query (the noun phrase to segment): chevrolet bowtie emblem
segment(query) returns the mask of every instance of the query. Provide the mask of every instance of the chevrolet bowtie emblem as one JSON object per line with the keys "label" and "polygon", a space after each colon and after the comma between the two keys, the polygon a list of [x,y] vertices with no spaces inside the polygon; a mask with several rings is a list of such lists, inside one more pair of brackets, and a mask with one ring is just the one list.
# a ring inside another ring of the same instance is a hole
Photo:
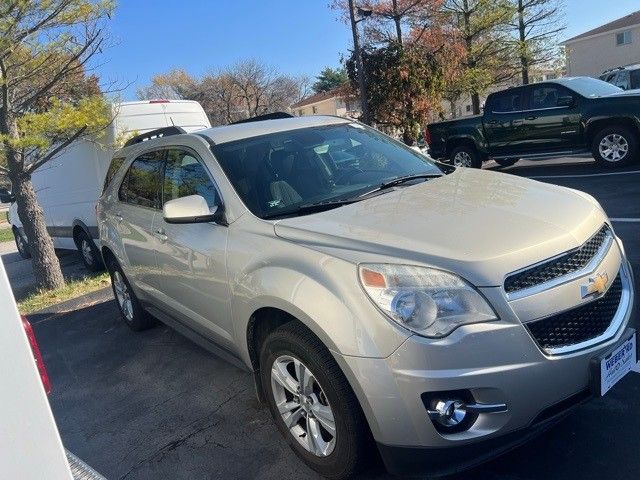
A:
{"label": "chevrolet bowtie emblem", "polygon": [[601,273],[603,274],[598,274],[594,277],[589,278],[589,284],[581,286],[581,294],[582,298],[595,294],[602,294],[606,291],[609,278],[607,273]]}

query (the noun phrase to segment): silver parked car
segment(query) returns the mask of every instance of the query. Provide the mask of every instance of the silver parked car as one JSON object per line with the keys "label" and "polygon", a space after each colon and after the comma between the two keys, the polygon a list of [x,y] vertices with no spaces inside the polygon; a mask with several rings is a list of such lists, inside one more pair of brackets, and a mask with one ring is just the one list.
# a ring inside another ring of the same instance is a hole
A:
{"label": "silver parked car", "polygon": [[572,407],[595,395],[603,395],[636,363],[636,333],[627,327],[633,301],[632,273],[620,241],[599,204],[586,193],[499,173],[440,165],[371,128],[343,118],[318,116],[255,121],[185,134],[175,127],[137,137],[116,154],[97,210],[102,254],[112,276],[114,292],[124,320],[134,331],[148,328],[157,318],[254,373],[258,396],[269,406],[277,426],[298,456],[319,473],[331,478],[348,478],[377,451],[390,471],[445,473],[469,467],[500,453],[542,431]]}

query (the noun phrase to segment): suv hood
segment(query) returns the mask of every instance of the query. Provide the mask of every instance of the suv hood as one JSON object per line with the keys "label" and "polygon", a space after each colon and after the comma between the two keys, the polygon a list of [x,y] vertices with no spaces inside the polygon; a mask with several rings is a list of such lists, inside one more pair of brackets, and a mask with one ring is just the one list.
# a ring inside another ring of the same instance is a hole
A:
{"label": "suv hood", "polygon": [[579,246],[594,234],[606,220],[604,212],[593,198],[581,192],[497,172],[459,168],[454,173],[416,185],[400,187],[391,192],[325,212],[281,220],[274,225],[276,236],[355,262],[384,262],[430,265],[457,273],[477,286],[501,286],[506,274]]}

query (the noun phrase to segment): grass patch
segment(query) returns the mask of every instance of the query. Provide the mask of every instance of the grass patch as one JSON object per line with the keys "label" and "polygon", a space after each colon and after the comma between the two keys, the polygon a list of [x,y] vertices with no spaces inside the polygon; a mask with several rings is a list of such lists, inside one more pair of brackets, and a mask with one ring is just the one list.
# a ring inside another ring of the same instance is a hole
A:
{"label": "grass patch", "polygon": [[0,225],[0,243],[4,242],[13,241],[14,237],[11,228],[1,226],[1,223]]}
{"label": "grass patch", "polygon": [[7,211],[1,212],[0,213],[0,225],[7,224],[9,223],[9,218],[8,209]]}
{"label": "grass patch", "polygon": [[32,294],[18,303],[18,309],[21,314],[28,314],[48,307],[64,301],[72,299],[91,292],[99,290],[110,285],[110,278],[108,273],[104,272],[96,276],[86,277],[79,280],[70,281],[61,289],[49,291],[40,291]]}

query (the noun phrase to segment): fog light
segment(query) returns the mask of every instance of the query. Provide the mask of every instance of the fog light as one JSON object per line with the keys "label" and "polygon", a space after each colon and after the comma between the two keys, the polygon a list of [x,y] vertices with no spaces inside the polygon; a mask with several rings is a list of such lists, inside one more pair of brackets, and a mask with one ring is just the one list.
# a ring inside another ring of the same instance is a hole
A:
{"label": "fog light", "polygon": [[453,399],[448,399],[446,400],[436,400],[433,409],[428,410],[428,415],[434,422],[447,429],[454,429],[463,423],[467,415],[466,403],[461,400]]}

